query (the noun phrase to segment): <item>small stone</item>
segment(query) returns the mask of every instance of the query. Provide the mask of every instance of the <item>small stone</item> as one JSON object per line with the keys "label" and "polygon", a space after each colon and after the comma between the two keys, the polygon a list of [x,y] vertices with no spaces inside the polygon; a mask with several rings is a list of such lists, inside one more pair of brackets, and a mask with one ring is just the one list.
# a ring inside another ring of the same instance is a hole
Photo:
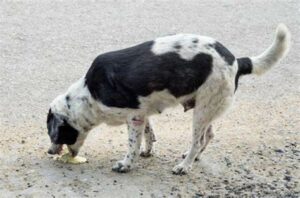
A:
{"label": "small stone", "polygon": [[277,153],[283,153],[285,152],[281,149],[275,149],[274,151]]}
{"label": "small stone", "polygon": [[228,184],[230,182],[226,179],[224,180],[223,181],[224,184]]}
{"label": "small stone", "polygon": [[272,185],[270,184],[268,185],[271,190],[275,190],[276,188]]}
{"label": "small stone", "polygon": [[227,166],[227,167],[231,167],[232,163],[230,161],[227,157],[224,158]]}
{"label": "small stone", "polygon": [[272,171],[270,171],[268,172],[269,176],[273,176],[274,175]]}
{"label": "small stone", "polygon": [[291,189],[292,187],[290,184],[286,183],[285,186],[287,189]]}
{"label": "small stone", "polygon": [[171,189],[171,191],[178,191],[178,187],[177,189],[174,185]]}
{"label": "small stone", "polygon": [[200,192],[196,192],[198,193],[195,193],[195,198],[197,198],[204,197],[204,193]]}
{"label": "small stone", "polygon": [[291,173],[288,169],[287,171],[286,169],[285,174],[290,175]]}
{"label": "small stone", "polygon": [[285,175],[284,180],[287,180],[285,181],[290,182],[292,178],[291,176],[287,175]]}

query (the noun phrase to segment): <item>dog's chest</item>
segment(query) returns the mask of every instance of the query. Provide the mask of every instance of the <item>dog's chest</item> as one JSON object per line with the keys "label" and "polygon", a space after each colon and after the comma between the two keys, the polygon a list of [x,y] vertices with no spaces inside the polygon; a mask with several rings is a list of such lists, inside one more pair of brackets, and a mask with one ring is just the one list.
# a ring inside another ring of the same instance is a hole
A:
{"label": "dog's chest", "polygon": [[132,113],[133,110],[125,108],[121,108],[109,107],[100,103],[99,105],[101,110],[101,122],[103,122],[109,125],[115,126],[125,124],[128,116],[128,115]]}

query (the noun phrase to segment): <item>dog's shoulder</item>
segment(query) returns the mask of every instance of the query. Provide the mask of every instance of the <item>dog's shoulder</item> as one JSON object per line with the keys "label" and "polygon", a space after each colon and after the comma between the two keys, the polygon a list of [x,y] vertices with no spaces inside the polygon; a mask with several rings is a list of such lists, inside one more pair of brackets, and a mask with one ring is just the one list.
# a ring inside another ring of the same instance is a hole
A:
{"label": "dog's shoulder", "polygon": [[101,101],[104,105],[110,106],[124,108],[122,107],[133,108],[138,108],[137,93],[127,84],[121,80],[130,76],[129,72],[134,70],[134,67],[143,66],[147,60],[151,60],[152,53],[151,52],[151,48],[153,44],[153,41],[148,41],[138,45],[120,50],[106,53],[100,55],[94,60],[85,77],[85,82],[94,98]]}

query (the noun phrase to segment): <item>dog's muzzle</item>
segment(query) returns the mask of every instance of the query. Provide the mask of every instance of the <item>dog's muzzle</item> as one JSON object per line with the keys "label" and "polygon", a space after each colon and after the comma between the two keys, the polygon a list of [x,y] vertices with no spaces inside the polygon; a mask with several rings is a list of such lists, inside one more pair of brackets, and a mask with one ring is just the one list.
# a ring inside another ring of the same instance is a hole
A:
{"label": "dog's muzzle", "polygon": [[50,148],[48,150],[48,154],[54,155],[55,154],[60,154],[62,150],[63,145],[59,144],[52,144]]}

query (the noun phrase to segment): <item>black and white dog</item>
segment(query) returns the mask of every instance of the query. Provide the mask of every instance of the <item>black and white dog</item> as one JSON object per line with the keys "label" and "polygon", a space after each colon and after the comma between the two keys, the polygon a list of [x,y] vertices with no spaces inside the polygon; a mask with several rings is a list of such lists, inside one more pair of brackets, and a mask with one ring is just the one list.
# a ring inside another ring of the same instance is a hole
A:
{"label": "black and white dog", "polygon": [[[288,52],[290,40],[290,33],[285,25],[281,24],[277,27],[276,36],[271,46],[259,56],[253,57],[235,58],[231,52],[213,38],[190,34],[181,34],[162,37],[129,48],[100,55],[93,62],[86,75],[71,86],[66,93],[59,96],[51,103],[47,121],[48,132],[52,143],[48,153],[53,154],[58,154],[65,143],[73,156],[77,155],[89,131],[94,127],[102,123],[106,123],[110,125],[119,125],[127,123],[129,135],[128,139],[129,143],[128,151],[123,160],[119,161],[113,166],[113,170],[119,172],[127,172],[134,166],[139,154],[149,157],[152,147],[154,136],[148,117],[154,114],[161,113],[165,108],[182,104],[186,109],[193,108],[193,134],[192,144],[183,161],[172,169],[174,174],[186,174],[191,168],[194,161],[203,151],[213,136],[211,123],[222,114],[233,103],[235,90],[237,89],[239,77],[248,74],[263,74],[283,58]],[[145,146],[144,150],[140,153],[141,138],[144,134]]]}

